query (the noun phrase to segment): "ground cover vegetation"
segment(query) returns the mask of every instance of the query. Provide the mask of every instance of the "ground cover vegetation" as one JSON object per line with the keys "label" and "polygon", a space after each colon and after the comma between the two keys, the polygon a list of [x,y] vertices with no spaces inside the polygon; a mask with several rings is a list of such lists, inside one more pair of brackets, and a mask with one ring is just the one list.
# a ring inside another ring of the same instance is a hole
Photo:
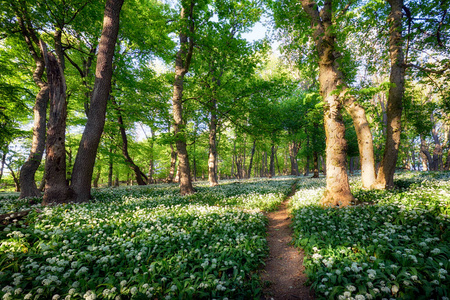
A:
{"label": "ground cover vegetation", "polygon": [[318,299],[448,299],[450,295],[450,235],[450,221],[449,217],[450,201],[450,178],[448,173],[403,173],[396,176],[396,189],[385,191],[372,191],[361,189],[361,184],[353,180],[351,186],[356,199],[356,205],[338,210],[320,206],[319,201],[324,188],[324,181],[306,180],[298,184],[299,190],[292,199],[294,236],[295,244],[305,250],[308,256],[304,263],[310,281]]}
{"label": "ground cover vegetation", "polygon": [[[72,204],[44,207],[39,204],[33,206],[34,210],[40,208],[43,212],[30,214],[26,219],[2,227],[0,250],[0,292],[2,299],[127,299],[199,299],[246,299],[260,296],[261,288],[256,271],[261,264],[268,251],[265,236],[266,217],[261,212],[272,209],[282,201],[288,193],[294,180],[285,178],[271,181],[261,180],[250,182],[231,182],[215,188],[198,186],[195,195],[180,196],[175,185],[162,185],[140,188],[106,189],[95,192],[94,200],[85,204]],[[8,200],[1,203],[10,206],[15,201],[17,206],[24,204],[19,200]]]}

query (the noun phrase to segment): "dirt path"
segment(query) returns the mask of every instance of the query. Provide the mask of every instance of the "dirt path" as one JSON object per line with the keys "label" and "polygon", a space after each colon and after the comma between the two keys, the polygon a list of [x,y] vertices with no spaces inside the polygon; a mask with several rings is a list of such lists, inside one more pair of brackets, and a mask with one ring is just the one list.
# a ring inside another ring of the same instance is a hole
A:
{"label": "dirt path", "polygon": [[299,299],[310,300],[314,299],[313,295],[308,286],[303,285],[307,279],[306,275],[303,273],[304,267],[302,266],[304,253],[289,243],[292,241],[291,216],[287,208],[290,198],[295,192],[295,184],[293,184],[291,192],[286,199],[280,206],[278,210],[267,214],[269,220],[267,241],[269,248],[269,256],[266,260],[266,265],[261,274],[262,283],[266,286],[264,289],[264,295],[261,299],[271,300],[294,299]]}

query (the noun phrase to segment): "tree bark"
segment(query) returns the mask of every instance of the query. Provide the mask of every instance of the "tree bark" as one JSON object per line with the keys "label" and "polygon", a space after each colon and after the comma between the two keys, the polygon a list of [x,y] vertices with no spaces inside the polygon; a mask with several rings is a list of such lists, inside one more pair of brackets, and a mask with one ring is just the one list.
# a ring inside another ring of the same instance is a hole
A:
{"label": "tree bark", "polygon": [[422,159],[422,165],[423,171],[427,171],[429,170],[432,163],[432,159],[430,154],[428,150],[428,146],[424,137],[422,136],[424,135],[420,135],[420,139],[421,143],[420,148],[420,155]]}
{"label": "tree bark", "polygon": [[247,178],[250,178],[251,176],[251,175],[253,160],[256,148],[256,142],[254,139],[252,148],[251,153],[250,160],[248,169]]}
{"label": "tree bark", "polygon": [[72,186],[74,193],[74,201],[79,202],[85,202],[89,200],[91,196],[91,183],[94,165],[99,142],[104,128],[107,103],[111,89],[111,82],[113,70],[112,64],[119,28],[119,19],[120,13],[124,0],[106,0],[102,32],[98,49],[94,88],[92,94],[87,122],[81,139],[73,170],[72,181]]}
{"label": "tree bark", "polygon": [[150,128],[151,135],[150,148],[150,158],[148,172],[148,177],[147,184],[153,184],[154,182],[153,176],[154,172],[154,139],[153,141],[154,136],[154,132],[152,128]]}
{"label": "tree bark", "polygon": [[210,186],[214,186],[218,185],[217,172],[216,174],[217,166],[216,168],[217,154],[217,140],[216,142],[217,125],[216,104],[216,100],[212,98],[211,103],[212,101],[211,115],[209,127],[209,148],[208,171],[208,178]]}
{"label": "tree bark", "polygon": [[128,166],[132,169],[135,175],[136,181],[139,185],[146,185],[146,183],[148,179],[147,177],[134,162],[130,156],[128,150],[128,141],[122,116],[120,109],[120,108],[117,103],[113,99],[112,101],[113,103],[116,107],[118,115],[118,119],[119,129],[121,135],[122,141],[122,153]]}
{"label": "tree bark", "polygon": [[4,167],[6,163],[6,152],[4,152],[3,151],[2,156],[0,167],[0,182],[3,176],[4,168]]}
{"label": "tree bark", "polygon": [[269,166],[269,178],[271,178],[275,176],[275,158],[274,160],[275,154],[275,146],[274,142],[272,142],[271,149],[270,159]]}
{"label": "tree bark", "polygon": [[67,109],[66,94],[66,84],[62,66],[53,54],[48,53],[47,58],[47,74],[49,89],[50,110],[48,124],[46,150],[46,162],[45,167],[46,179],[45,190],[42,205],[49,205],[61,203],[66,203],[72,196],[72,192],[68,184],[66,177],[66,163],[65,136]]}
{"label": "tree bark", "polygon": [[391,11],[388,20],[390,24],[389,49],[391,63],[390,80],[391,86],[389,90],[389,95],[387,105],[387,121],[386,140],[383,157],[378,172],[376,181],[372,187],[379,189],[392,189],[394,186],[394,176],[400,143],[402,106],[402,100],[404,92],[405,74],[405,67],[404,56],[402,46],[403,42],[402,33],[402,14],[403,0],[387,0],[391,7]]}
{"label": "tree bark", "polygon": [[[192,194],[194,191],[191,178],[186,141],[185,125],[182,117],[183,111],[183,107],[182,103],[183,93],[184,76],[189,70],[189,66],[192,58],[193,50],[193,41],[192,36],[188,37],[184,28],[181,28],[179,33],[180,47],[179,51],[177,53],[175,63],[175,75],[173,97],[172,96],[174,127],[174,132],[176,141],[176,145],[179,162],[180,180],[180,191],[181,195]],[[187,29],[192,35],[194,32],[193,13],[194,5],[194,1],[190,1],[188,9],[184,5],[181,9],[180,20],[188,22]]]}
{"label": "tree bark", "polygon": [[101,174],[101,166],[99,166],[97,170],[97,174],[95,178],[94,177],[93,186],[96,188],[98,188],[98,184]]}
{"label": "tree bark", "polygon": [[332,0],[325,0],[324,6],[319,14],[316,2],[311,0],[301,0],[302,8],[310,17],[312,21],[312,27],[314,31],[313,36],[319,57],[319,74],[320,92],[324,102],[324,122],[326,137],[326,152],[327,180],[326,190],[321,200],[322,205],[341,206],[345,206],[350,205],[354,198],[351,193],[348,180],[346,159],[347,145],[345,138],[345,125],[341,114],[342,106],[342,96],[337,93],[343,83],[343,75],[339,69],[339,64],[337,64],[334,29],[335,25],[332,20]]}
{"label": "tree bark", "polygon": [[169,172],[167,179],[168,184],[169,183],[171,183],[175,180],[174,179],[176,168],[177,157],[177,153],[175,150],[173,145],[172,144],[170,145],[171,151],[171,156]]}
{"label": "tree bark", "polygon": [[431,166],[431,170],[435,171],[442,170],[443,170],[443,152],[442,148],[436,128],[436,126],[433,113],[432,113],[430,118],[433,125],[432,130],[432,135],[435,146],[433,152],[433,158]]}
{"label": "tree bark", "polygon": [[317,151],[314,151],[313,154],[313,174],[312,178],[319,178],[319,170],[318,159],[318,155]]}
{"label": "tree bark", "polygon": [[375,166],[374,154],[373,137],[366,116],[364,108],[352,97],[346,97],[344,102],[346,110],[352,118],[357,136],[359,153],[360,155],[361,175],[362,187],[368,189],[373,185],[376,179]]}
{"label": "tree bark", "polygon": [[110,148],[108,168],[108,187],[111,187],[113,184],[113,162],[112,149]]}
{"label": "tree bark", "polygon": [[[13,177],[13,179],[15,186],[15,192],[20,192],[20,185],[19,178],[18,178],[16,173],[14,171],[11,165],[10,164],[6,164],[6,165],[8,168],[10,172],[12,177]],[[20,177],[20,174],[19,175]]]}
{"label": "tree bark", "polygon": [[296,157],[299,149],[298,144],[294,141],[293,141],[289,143],[289,152],[291,167],[291,175],[298,176],[299,174],[298,165]]}

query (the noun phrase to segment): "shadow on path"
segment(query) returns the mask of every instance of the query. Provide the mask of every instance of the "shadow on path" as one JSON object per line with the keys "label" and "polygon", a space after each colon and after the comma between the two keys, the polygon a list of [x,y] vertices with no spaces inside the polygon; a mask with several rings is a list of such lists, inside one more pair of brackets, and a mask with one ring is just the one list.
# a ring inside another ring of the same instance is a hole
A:
{"label": "shadow on path", "polygon": [[310,300],[314,299],[313,293],[308,286],[305,285],[307,278],[304,273],[303,260],[304,254],[302,250],[294,247],[291,243],[292,239],[291,216],[288,210],[288,206],[290,199],[295,193],[296,181],[292,186],[291,192],[280,206],[278,210],[267,214],[269,220],[268,229],[268,235],[267,239],[269,248],[269,256],[266,260],[266,265],[261,274],[261,279],[264,286],[263,295],[261,299],[267,300],[298,299]]}

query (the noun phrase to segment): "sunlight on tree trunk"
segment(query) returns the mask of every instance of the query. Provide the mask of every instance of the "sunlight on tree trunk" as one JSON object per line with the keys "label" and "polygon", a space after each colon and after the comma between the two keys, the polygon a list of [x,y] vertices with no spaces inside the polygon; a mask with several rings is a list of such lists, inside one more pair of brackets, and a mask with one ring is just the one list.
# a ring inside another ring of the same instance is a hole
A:
{"label": "sunlight on tree trunk", "polygon": [[391,7],[391,11],[388,20],[390,26],[389,49],[391,64],[389,95],[387,105],[387,125],[386,140],[383,157],[377,176],[376,181],[372,187],[379,189],[390,189],[394,188],[394,177],[400,144],[402,105],[402,100],[404,92],[405,76],[405,64],[403,51],[402,47],[403,43],[402,32],[402,14],[403,0],[388,0]]}

